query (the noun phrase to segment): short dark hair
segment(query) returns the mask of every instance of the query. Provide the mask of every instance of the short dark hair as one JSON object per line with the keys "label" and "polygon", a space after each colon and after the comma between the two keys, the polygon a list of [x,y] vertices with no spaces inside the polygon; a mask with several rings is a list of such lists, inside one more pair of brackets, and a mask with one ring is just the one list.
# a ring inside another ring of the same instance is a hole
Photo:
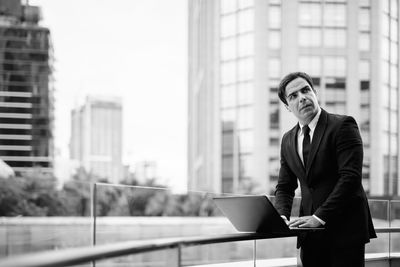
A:
{"label": "short dark hair", "polygon": [[278,89],[278,95],[281,101],[286,105],[288,105],[286,98],[286,93],[285,91],[286,87],[290,82],[299,77],[305,79],[307,82],[311,87],[314,92],[315,92],[314,86],[312,80],[312,78],[307,74],[303,72],[292,72],[283,77],[279,84]]}

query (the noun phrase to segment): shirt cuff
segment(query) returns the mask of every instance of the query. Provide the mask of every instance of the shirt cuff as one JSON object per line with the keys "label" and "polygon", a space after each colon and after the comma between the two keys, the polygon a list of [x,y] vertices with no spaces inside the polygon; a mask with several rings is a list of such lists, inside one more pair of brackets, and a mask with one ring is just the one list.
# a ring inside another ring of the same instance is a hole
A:
{"label": "shirt cuff", "polygon": [[311,215],[316,219],[323,225],[324,225],[327,223],[315,215]]}
{"label": "shirt cuff", "polygon": [[288,220],[286,216],[282,215],[279,215],[283,218],[281,219]]}

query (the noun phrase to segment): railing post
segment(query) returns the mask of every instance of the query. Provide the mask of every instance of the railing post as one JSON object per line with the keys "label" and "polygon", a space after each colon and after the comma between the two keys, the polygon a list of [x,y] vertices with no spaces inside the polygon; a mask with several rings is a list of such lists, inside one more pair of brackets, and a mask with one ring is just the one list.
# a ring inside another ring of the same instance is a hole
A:
{"label": "railing post", "polygon": [[[92,226],[92,245],[95,246],[96,244],[96,223],[97,211],[96,207],[97,201],[97,184],[95,183],[91,183],[91,208]],[[92,266],[95,267],[95,261],[92,261]]]}
{"label": "railing post", "polygon": [[178,250],[178,256],[177,254],[178,261],[177,266],[180,267],[182,266],[181,260],[182,258],[181,259],[182,253],[182,245],[180,244],[179,243],[177,248]]}
{"label": "railing post", "polygon": [[[388,227],[391,228],[391,202],[392,201],[388,200]],[[389,231],[388,236],[388,251],[389,249],[388,253],[389,261],[390,263],[391,255],[391,234]]]}
{"label": "railing post", "polygon": [[256,267],[257,257],[257,253],[256,255],[257,249],[257,244],[255,238],[253,241],[253,261],[254,267]]}

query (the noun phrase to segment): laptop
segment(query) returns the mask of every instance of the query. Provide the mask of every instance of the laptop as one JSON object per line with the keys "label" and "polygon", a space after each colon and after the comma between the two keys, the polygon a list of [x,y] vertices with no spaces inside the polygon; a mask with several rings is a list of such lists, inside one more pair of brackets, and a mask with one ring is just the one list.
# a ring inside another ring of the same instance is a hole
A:
{"label": "laptop", "polygon": [[279,214],[267,196],[263,195],[258,195],[254,196],[214,197],[213,200],[217,206],[239,232],[264,233],[281,233],[279,234],[293,233],[293,234],[312,231],[321,230],[325,228],[299,228],[297,227],[289,228],[283,219]]}

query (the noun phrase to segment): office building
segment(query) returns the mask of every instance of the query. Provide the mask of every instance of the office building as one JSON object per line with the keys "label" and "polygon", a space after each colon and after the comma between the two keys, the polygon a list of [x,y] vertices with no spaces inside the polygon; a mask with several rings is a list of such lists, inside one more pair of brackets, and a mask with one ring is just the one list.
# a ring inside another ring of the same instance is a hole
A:
{"label": "office building", "polygon": [[70,151],[71,159],[75,160],[78,166],[83,168],[93,179],[102,180],[106,180],[112,183],[117,183],[123,179],[122,150],[122,105],[121,98],[113,97],[88,96],[84,104],[78,107],[71,112],[71,132]]}
{"label": "office building", "polygon": [[296,123],[295,119],[277,99],[277,86],[281,78],[287,73],[300,70],[310,74],[318,91],[321,106],[329,112],[352,115],[358,121],[364,144],[363,185],[371,195],[400,195],[399,173],[399,64],[399,10],[398,1],[386,0],[293,0],[288,1],[272,0],[231,0],[209,1],[191,0],[189,6],[189,142],[188,162],[189,190],[202,190],[218,192],[254,192],[273,193],[278,175],[280,142],[282,135]]}
{"label": "office building", "polygon": [[53,106],[54,102],[53,95],[52,66],[52,49],[49,29],[38,25],[41,18],[40,8],[35,6],[23,5],[18,1],[0,0],[0,126],[0,158],[17,173],[36,171],[53,174]]}

